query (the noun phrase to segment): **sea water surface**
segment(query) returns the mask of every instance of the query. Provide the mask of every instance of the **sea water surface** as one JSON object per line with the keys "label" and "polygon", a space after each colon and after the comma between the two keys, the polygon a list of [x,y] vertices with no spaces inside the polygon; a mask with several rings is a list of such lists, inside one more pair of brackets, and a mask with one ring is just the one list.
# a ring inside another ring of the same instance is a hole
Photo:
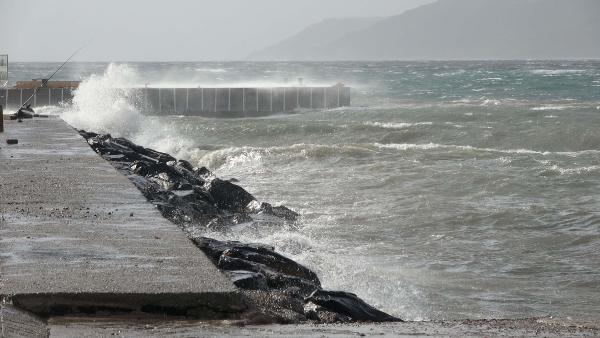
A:
{"label": "sea water surface", "polygon": [[[75,127],[118,135],[205,166],[223,178],[233,177],[259,200],[284,204],[303,215],[292,227],[243,226],[226,233],[206,234],[214,237],[272,244],[281,252],[317,271],[325,288],[351,291],[382,309],[408,320],[423,320],[549,316],[600,320],[600,61],[491,61],[481,62],[209,63],[70,63],[57,78],[84,80],[71,107],[44,107],[38,111],[60,114]],[[150,117],[139,114],[119,87],[138,85],[192,86],[270,84],[301,77],[307,85],[344,83],[353,88],[352,107],[259,118],[229,119],[191,117]],[[10,79],[27,79],[50,74],[58,64],[20,63],[10,65]]]}

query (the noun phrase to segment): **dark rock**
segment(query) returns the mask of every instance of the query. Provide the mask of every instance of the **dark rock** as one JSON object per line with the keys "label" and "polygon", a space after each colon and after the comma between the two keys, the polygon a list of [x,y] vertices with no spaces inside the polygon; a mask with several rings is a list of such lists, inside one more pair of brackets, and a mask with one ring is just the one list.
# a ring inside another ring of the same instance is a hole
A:
{"label": "dark rock", "polygon": [[352,322],[351,318],[342,314],[330,311],[326,309],[311,302],[307,302],[304,307],[304,314],[307,319],[320,323],[328,324],[339,323],[345,323]]}
{"label": "dark rock", "polygon": [[359,298],[355,294],[339,291],[333,291],[317,290],[304,300],[308,303],[312,303],[322,307],[329,311],[341,314],[350,318],[354,321],[383,322],[402,322],[399,318],[394,317],[374,308]]}
{"label": "dark rock", "polygon": [[235,246],[242,246],[256,248],[265,248],[274,251],[274,247],[266,245],[260,244],[244,244],[240,242],[234,241],[219,241],[214,239],[203,237],[195,237],[197,238],[192,238],[192,240],[196,246],[202,250],[213,262],[213,263],[217,264],[223,252]]}
{"label": "dark rock", "polygon": [[229,210],[233,212],[243,212],[246,206],[255,199],[252,195],[242,188],[230,182],[221,180],[217,178],[211,181],[208,185],[208,191],[215,201],[218,207]]}
{"label": "dark rock", "polygon": [[188,171],[192,172],[194,171],[194,167],[187,161],[183,160],[178,160],[177,165],[184,169],[188,170]]}
{"label": "dark rock", "polygon": [[238,225],[244,223],[248,223],[253,221],[252,217],[247,214],[243,213],[235,213],[230,219],[230,223],[236,225]]}
{"label": "dark rock", "polygon": [[271,204],[263,202],[260,207],[259,212],[270,215],[285,219],[291,221],[295,221],[299,215],[299,214],[284,206],[280,206],[274,207]]}
{"label": "dark rock", "polygon": [[[164,216],[174,222],[183,226],[198,225],[213,229],[225,230],[230,226],[245,223],[253,222],[251,215],[247,212],[246,207],[249,203],[255,201],[254,197],[244,189],[230,182],[219,179],[205,167],[195,168],[188,161],[178,160],[168,154],[139,146],[124,138],[114,138],[109,134],[100,135],[81,130],[80,134],[85,137],[91,147],[117,169],[125,174],[142,192],[147,199],[156,205]],[[293,220],[294,212],[284,207],[269,208],[271,214],[282,220]]]}
{"label": "dark rock", "polygon": [[267,282],[270,289],[294,289],[298,291],[300,296],[306,296],[316,289],[320,288],[320,281],[314,272],[292,260],[275,252],[273,247],[257,244],[244,244],[237,242],[229,242],[200,237],[193,239],[194,243],[204,252],[209,256],[219,269],[226,271],[248,271],[260,274],[266,277]]}
{"label": "dark rock", "polygon": [[[308,320],[304,314],[303,305],[303,299],[294,296],[285,291],[271,290],[267,291],[259,290],[241,290],[241,293],[253,310],[250,314],[249,324],[266,324],[270,323],[289,324],[304,322]],[[261,318],[260,323],[254,318]]]}
{"label": "dark rock", "polygon": [[266,248],[256,247],[235,246],[223,252],[222,256],[241,259],[246,261],[260,264],[277,273],[298,278],[308,281],[318,287],[320,287],[320,282],[317,276],[314,272],[307,268],[286,257]]}
{"label": "dark rock", "polygon": [[206,238],[193,238],[194,243],[211,258],[218,268],[224,271],[245,271],[261,275],[265,278],[269,289],[288,290],[292,291],[296,290],[298,297],[303,297],[308,295],[315,290],[321,287],[320,281],[315,273],[309,269],[288,258],[276,253],[272,247],[256,244],[244,244],[237,242],[224,242]]}
{"label": "dark rock", "polygon": [[267,278],[263,274],[255,272],[243,270],[234,270],[230,271],[226,271],[225,273],[236,286],[243,289],[250,290],[267,290],[268,288]]}

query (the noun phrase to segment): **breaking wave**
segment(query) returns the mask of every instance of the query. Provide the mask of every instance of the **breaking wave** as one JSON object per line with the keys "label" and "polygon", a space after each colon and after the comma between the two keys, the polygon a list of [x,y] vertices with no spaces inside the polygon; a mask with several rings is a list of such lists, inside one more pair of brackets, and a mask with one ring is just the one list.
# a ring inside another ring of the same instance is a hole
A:
{"label": "breaking wave", "polygon": [[404,144],[382,144],[376,143],[375,146],[381,149],[391,149],[404,151],[411,150],[430,150],[434,149],[453,150],[475,152],[473,151],[493,153],[516,154],[531,154],[547,156],[550,155],[557,155],[575,157],[582,155],[595,154],[600,154],[600,150],[589,150],[566,152],[559,152],[541,151],[526,149],[506,149],[484,148],[475,147],[466,145],[467,146],[455,145],[447,145],[434,143],[420,144],[412,144],[408,143]]}
{"label": "breaking wave", "polygon": [[306,144],[302,143],[288,146],[264,147],[230,147],[208,152],[200,149],[196,149],[191,156],[192,161],[199,166],[204,166],[213,170],[224,167],[237,167],[242,165],[247,166],[260,164],[265,157],[281,157],[287,161],[325,158],[335,156],[345,156],[357,158],[365,157],[370,155],[375,151],[374,147],[367,144],[352,144],[332,145]]}
{"label": "breaking wave", "polygon": [[142,115],[135,107],[131,99],[132,93],[128,88],[139,82],[137,74],[133,69],[126,65],[119,65],[111,63],[103,74],[97,75],[95,74],[84,80],[74,94],[72,107],[68,108],[61,116],[64,120],[76,128],[90,130],[101,133],[111,133],[116,136],[130,137],[136,134],[142,126]]}

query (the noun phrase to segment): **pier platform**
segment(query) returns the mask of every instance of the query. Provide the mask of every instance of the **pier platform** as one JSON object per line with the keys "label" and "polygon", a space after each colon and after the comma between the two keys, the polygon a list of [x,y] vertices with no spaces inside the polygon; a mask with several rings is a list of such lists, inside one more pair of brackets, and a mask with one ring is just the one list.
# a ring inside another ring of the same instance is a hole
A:
{"label": "pier platform", "polygon": [[[44,317],[77,313],[130,313],[190,316],[200,318],[220,317],[243,310],[243,305],[234,286],[186,236],[177,226],[164,219],[155,207],[147,201],[132,183],[92,150],[79,134],[58,117],[25,120],[21,123],[5,121],[5,132],[0,135],[0,297],[19,308]],[[6,139],[18,139],[18,145],[8,145]]]}

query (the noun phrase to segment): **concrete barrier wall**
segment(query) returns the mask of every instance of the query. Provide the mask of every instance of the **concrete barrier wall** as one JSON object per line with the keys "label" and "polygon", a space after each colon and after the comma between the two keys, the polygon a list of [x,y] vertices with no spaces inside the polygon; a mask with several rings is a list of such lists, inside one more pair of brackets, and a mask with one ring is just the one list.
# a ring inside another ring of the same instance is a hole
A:
{"label": "concrete barrier wall", "polygon": [[167,115],[171,114],[184,115],[225,116],[252,116],[268,113],[289,112],[300,109],[327,109],[348,106],[350,105],[350,88],[346,87],[280,87],[276,88],[149,88],[143,89],[143,102],[142,106],[144,113],[152,115]]}
{"label": "concrete barrier wall", "polygon": [[[57,105],[66,105],[72,103],[73,95],[73,89],[59,89],[39,88],[35,94],[27,103],[33,107],[37,107]],[[23,105],[34,93],[34,89],[20,89],[11,88],[7,89],[0,89],[0,104],[7,108],[8,110],[17,109]]]}
{"label": "concrete barrier wall", "polygon": [[[350,95],[351,91],[350,87],[279,87],[277,88],[144,88],[131,91],[131,100],[142,112],[152,115],[192,115],[215,116],[246,116],[263,115],[269,113],[289,112],[300,109],[326,109],[349,106],[351,102]],[[73,89],[60,89],[40,88],[28,103],[35,107],[54,105],[66,105],[72,103],[73,97]],[[0,104],[10,109],[18,109],[35,91],[31,89],[0,89]]]}

